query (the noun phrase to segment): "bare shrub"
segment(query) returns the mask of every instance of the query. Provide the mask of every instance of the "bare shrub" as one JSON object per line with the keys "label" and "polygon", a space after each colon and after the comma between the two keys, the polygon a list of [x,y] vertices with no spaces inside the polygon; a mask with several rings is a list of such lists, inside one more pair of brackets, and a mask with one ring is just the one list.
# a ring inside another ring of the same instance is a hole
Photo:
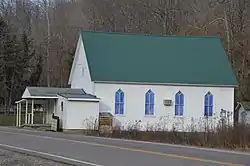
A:
{"label": "bare shrub", "polygon": [[[160,122],[152,126],[146,124],[143,128],[141,120],[135,121],[131,121],[127,127],[120,127],[114,128],[112,133],[109,137],[138,140],[146,141],[159,142],[188,145],[205,147],[216,148],[238,149],[242,150],[246,150],[250,148],[250,126],[243,124],[238,124],[232,125],[226,121],[221,122],[220,120],[218,124],[218,117],[214,118],[210,118],[206,117],[206,118],[195,119],[191,118],[192,124],[187,127],[184,132],[174,125],[171,130],[167,130],[167,127],[163,125],[164,127],[160,129]],[[164,122],[165,121],[161,119],[167,118],[167,117],[160,119]],[[181,123],[180,127],[184,127]],[[179,119],[178,122],[183,121]],[[92,133],[94,136],[95,132]],[[141,130],[144,128],[146,130]]]}
{"label": "bare shrub", "polygon": [[84,130],[83,128],[83,133],[89,135],[97,135],[98,133],[98,126],[99,128],[98,122],[98,118],[94,117],[90,117],[83,120],[83,124]]}

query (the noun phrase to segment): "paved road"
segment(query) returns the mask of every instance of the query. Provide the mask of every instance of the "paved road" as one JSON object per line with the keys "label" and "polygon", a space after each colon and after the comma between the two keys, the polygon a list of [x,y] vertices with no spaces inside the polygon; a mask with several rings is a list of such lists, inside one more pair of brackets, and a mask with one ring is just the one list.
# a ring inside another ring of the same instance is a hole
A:
{"label": "paved road", "polygon": [[76,135],[72,135],[59,133],[37,131],[21,130],[13,128],[6,128],[0,127],[0,147],[23,152],[67,163],[70,163],[74,165],[91,166],[195,166],[213,166],[217,165],[236,166],[250,166],[250,154],[246,153],[230,152],[226,151],[202,149],[182,146],[158,144],[123,140],[113,139],[109,139]]}

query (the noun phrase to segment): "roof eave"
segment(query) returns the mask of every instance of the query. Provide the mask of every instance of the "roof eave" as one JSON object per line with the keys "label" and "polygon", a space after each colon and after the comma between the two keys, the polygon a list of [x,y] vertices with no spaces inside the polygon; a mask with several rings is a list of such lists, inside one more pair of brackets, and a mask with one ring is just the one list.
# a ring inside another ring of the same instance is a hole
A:
{"label": "roof eave", "polygon": [[69,101],[88,101],[99,102],[100,100],[100,98],[83,98],[85,97],[81,98],[77,98],[71,97],[69,98],[61,94],[56,95],[64,98],[68,100]]}
{"label": "roof eave", "polygon": [[96,99],[82,98],[67,98],[69,102],[70,101],[84,101],[95,102],[99,102],[100,100],[101,99]]}
{"label": "roof eave", "polygon": [[32,96],[23,98],[24,99],[56,99],[59,97],[55,96]]}
{"label": "roof eave", "polygon": [[95,83],[99,83],[114,84],[131,84],[146,85],[158,85],[173,86],[190,86],[205,87],[230,87],[235,88],[239,86],[237,85],[221,85],[205,84],[191,84],[175,83],[159,83],[143,82],[134,82],[112,81],[92,81]]}

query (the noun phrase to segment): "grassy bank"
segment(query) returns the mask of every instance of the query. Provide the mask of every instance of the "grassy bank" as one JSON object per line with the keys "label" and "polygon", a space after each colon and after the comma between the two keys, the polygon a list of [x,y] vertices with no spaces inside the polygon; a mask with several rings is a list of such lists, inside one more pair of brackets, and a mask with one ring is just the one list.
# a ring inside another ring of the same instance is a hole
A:
{"label": "grassy bank", "polygon": [[[10,114],[12,115],[8,115],[0,114],[0,126],[15,126],[16,124],[16,115]],[[38,111],[38,113],[34,113],[34,123],[42,123],[43,119],[42,113],[41,115]],[[24,124],[25,122],[25,113],[22,113],[21,116],[21,124]]]}

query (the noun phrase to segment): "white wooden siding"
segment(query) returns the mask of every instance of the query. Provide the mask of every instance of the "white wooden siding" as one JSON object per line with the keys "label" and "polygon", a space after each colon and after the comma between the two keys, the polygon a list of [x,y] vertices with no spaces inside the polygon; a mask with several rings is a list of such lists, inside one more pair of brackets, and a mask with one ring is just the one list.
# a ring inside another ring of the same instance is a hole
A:
{"label": "white wooden siding", "polygon": [[[177,123],[177,121],[180,123],[177,127],[182,128],[181,130],[185,130],[194,123],[198,125],[198,122],[202,120],[199,118],[204,118],[204,96],[209,90],[213,95],[214,101],[213,112],[218,119],[221,109],[224,109],[229,111],[233,111],[234,95],[234,88],[210,87],[203,87],[181,86],[172,86],[150,85],[139,85],[117,84],[111,84],[95,83],[95,95],[101,98],[100,105],[100,112],[111,112],[115,117],[115,121],[126,128],[134,124],[139,121],[142,123],[139,123],[143,129],[153,126],[160,126],[160,128],[164,127],[168,129],[172,129],[173,125]],[[174,105],[175,95],[179,90],[184,94],[184,120],[178,121],[174,115],[175,109]],[[145,94],[150,88],[155,94],[155,99],[154,116],[145,116]],[[114,104],[115,100],[115,92],[121,88],[124,92],[125,98],[124,115],[115,115],[115,108]],[[170,99],[174,102],[172,106],[163,106],[163,99]],[[233,115],[230,120],[233,122]]]}
{"label": "white wooden siding", "polygon": [[97,122],[99,115],[99,102],[95,102],[77,101],[68,101],[67,110],[66,124],[64,128],[65,129],[91,129],[94,125],[95,122]]}
{"label": "white wooden siding", "polygon": [[[67,115],[68,104],[68,100],[66,98],[59,96],[58,97],[56,108],[56,111],[55,116],[58,116],[60,119],[60,126],[64,129],[67,125],[66,117]],[[61,102],[63,102],[63,112],[61,109]]]}
{"label": "white wooden siding", "polygon": [[[71,78],[69,79],[73,79],[71,81],[71,88],[83,88],[84,86],[84,90],[88,93],[93,93],[93,84],[91,81],[90,73],[88,65],[87,60],[85,53],[85,51],[81,37],[79,37],[78,44],[75,55],[76,57],[74,60],[75,65],[72,67]],[[81,72],[84,71],[84,73]]]}

